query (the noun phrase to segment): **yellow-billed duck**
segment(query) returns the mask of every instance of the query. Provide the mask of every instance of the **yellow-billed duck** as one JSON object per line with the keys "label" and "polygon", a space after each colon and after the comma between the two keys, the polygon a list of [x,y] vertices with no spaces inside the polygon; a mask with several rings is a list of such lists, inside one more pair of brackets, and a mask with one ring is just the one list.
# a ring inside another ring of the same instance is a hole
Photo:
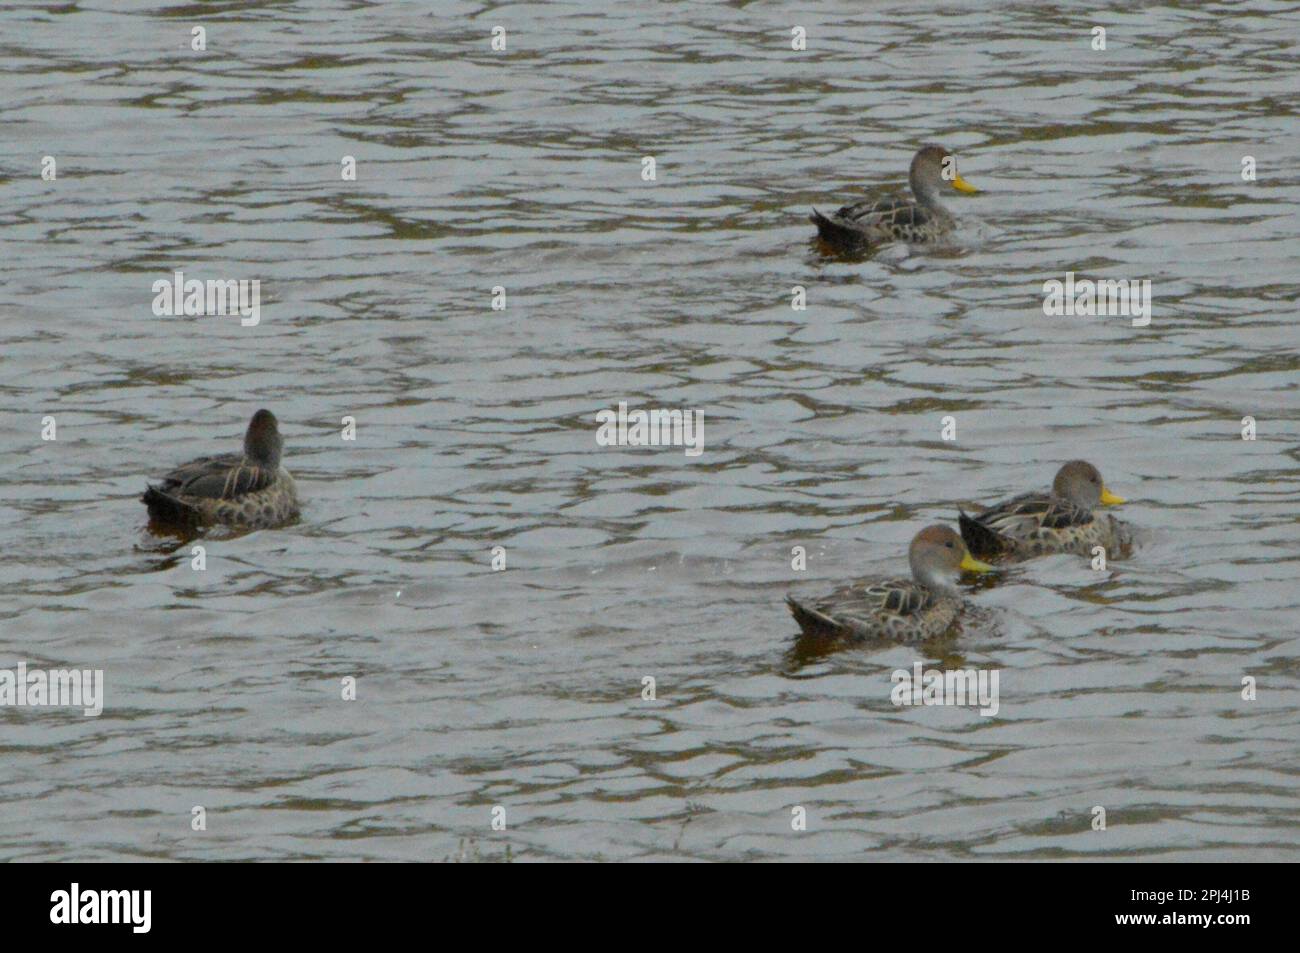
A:
{"label": "yellow-billed duck", "polygon": [[281,464],[282,442],[275,416],[263,408],[254,414],[246,431],[243,453],[204,457],[180,466],[164,476],[159,484],[149,486],[141,498],[148,508],[150,519],[157,524],[191,528],[217,524],[245,528],[265,528],[285,523],[298,515],[298,500],[294,479]]}
{"label": "yellow-billed duck", "polygon": [[1051,492],[1023,494],[995,505],[974,516],[960,513],[959,522],[962,536],[972,553],[982,559],[1023,559],[1052,553],[1067,552],[1089,555],[1094,546],[1101,545],[1110,553],[1126,549],[1132,542],[1132,528],[1108,514],[1093,512],[1100,504],[1115,505],[1126,501],[1107,489],[1097,468],[1086,461],[1074,460],[1062,466],[1054,479]]}
{"label": "yellow-billed duck", "polygon": [[870,199],[843,207],[827,218],[814,208],[811,220],[817,226],[819,239],[838,251],[853,251],[890,242],[926,243],[936,241],[952,230],[956,221],[942,204],[941,198],[949,189],[972,194],[979,191],[958,175],[953,157],[942,146],[928,145],[921,148],[912,159],[909,174],[909,183],[913,197],[892,196]]}
{"label": "yellow-billed duck", "polygon": [[864,582],[844,587],[817,602],[803,603],[787,595],[787,604],[805,636],[845,641],[892,640],[907,643],[919,642],[945,633],[960,614],[964,601],[954,585],[961,570],[988,572],[992,567],[973,558],[959,535],[947,526],[935,525],[922,530],[914,538],[908,551],[912,578]]}

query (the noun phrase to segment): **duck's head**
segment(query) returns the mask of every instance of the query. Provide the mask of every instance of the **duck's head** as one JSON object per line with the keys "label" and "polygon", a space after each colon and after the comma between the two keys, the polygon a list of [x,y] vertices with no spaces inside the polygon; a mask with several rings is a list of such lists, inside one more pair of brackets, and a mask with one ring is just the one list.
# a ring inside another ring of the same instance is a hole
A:
{"label": "duck's head", "polygon": [[959,534],[947,526],[933,525],[921,531],[914,537],[909,550],[909,561],[914,579],[930,589],[953,589],[960,571],[991,572],[994,567],[973,558]]}
{"label": "duck's head", "polygon": [[253,416],[247,429],[244,444],[244,456],[259,466],[272,469],[279,467],[282,450],[282,441],[275,416],[269,410],[260,409]]}
{"label": "duck's head", "polygon": [[942,146],[928,145],[921,148],[915,155],[911,163],[909,174],[910,187],[918,199],[937,201],[947,190],[952,189],[965,193],[975,193],[979,191],[968,183],[958,174],[954,157]]}
{"label": "duck's head", "polygon": [[1126,502],[1124,498],[1115,495],[1106,488],[1099,470],[1090,463],[1080,460],[1074,460],[1061,467],[1053,481],[1053,494],[1090,510],[1100,504],[1114,505]]}

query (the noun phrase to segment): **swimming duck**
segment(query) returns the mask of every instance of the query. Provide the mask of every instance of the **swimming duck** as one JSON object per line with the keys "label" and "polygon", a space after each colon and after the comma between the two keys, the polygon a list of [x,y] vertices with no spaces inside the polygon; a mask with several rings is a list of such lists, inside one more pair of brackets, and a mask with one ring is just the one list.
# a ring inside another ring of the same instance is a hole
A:
{"label": "swimming duck", "polygon": [[944,633],[958,616],[965,602],[954,587],[960,569],[986,573],[994,567],[973,558],[960,537],[950,527],[935,525],[918,532],[910,545],[909,556],[912,578],[862,583],[841,588],[815,604],[804,604],[788,596],[786,600],[792,614],[805,635],[857,642],[888,639],[908,643],[922,641]]}
{"label": "swimming duck", "polygon": [[254,414],[246,431],[243,453],[199,458],[171,471],[156,485],[150,485],[142,496],[152,522],[188,527],[218,524],[247,528],[264,528],[284,523],[298,515],[298,503],[295,483],[288,471],[281,466],[282,442],[275,416],[263,408]]}
{"label": "swimming duck", "polygon": [[961,534],[971,552],[983,559],[1006,558],[1021,559],[1065,551],[1090,556],[1093,546],[1101,545],[1110,553],[1127,548],[1132,542],[1132,528],[1107,514],[1093,512],[1099,504],[1120,505],[1126,501],[1108,490],[1097,468],[1086,461],[1074,460],[1062,466],[1054,479],[1051,493],[1029,493],[1004,501],[972,517],[963,512],[958,516]]}
{"label": "swimming duck", "polygon": [[819,239],[838,250],[850,251],[893,241],[916,243],[933,242],[952,230],[955,220],[941,203],[941,195],[948,187],[967,194],[979,192],[958,174],[950,153],[941,146],[927,144],[916,153],[910,165],[909,183],[913,198],[894,196],[872,199],[843,207],[828,218],[814,209],[810,220],[817,226]]}

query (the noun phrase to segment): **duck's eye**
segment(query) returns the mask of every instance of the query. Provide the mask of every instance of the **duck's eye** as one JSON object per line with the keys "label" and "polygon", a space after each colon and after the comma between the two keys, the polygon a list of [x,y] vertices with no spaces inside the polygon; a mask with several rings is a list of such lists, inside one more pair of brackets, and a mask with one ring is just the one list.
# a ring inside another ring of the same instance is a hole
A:
{"label": "duck's eye", "polygon": [[945,544],[947,548],[952,549],[954,548],[954,543],[950,541]]}

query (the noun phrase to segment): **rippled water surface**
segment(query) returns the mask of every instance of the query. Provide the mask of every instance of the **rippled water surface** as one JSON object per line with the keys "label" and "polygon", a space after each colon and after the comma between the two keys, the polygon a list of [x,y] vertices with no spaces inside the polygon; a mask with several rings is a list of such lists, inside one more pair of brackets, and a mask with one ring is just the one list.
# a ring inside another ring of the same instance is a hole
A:
{"label": "rippled water surface", "polygon": [[[0,7],[0,469],[0,666],[103,668],[108,699],[98,719],[64,709],[0,707],[0,857],[8,859],[1256,859],[1300,857],[1300,535],[1297,531],[1300,16],[1293,4],[654,3],[145,3],[102,0]],[[1096,462],[1144,537],[1138,551],[1098,572],[1074,555],[1027,562],[969,593],[978,605],[950,644],[798,654],[782,597],[905,569],[906,544],[919,527],[1016,491],[1045,488],[1062,461]],[[191,545],[147,533],[139,493],[160,470],[199,454],[236,450],[250,413],[263,405],[277,412],[306,508],[291,528],[206,537],[206,570],[193,570]],[[807,215],[903,180],[912,151],[930,140],[948,147],[982,195],[953,200],[962,228],[943,246],[834,261],[817,253]],[[595,414],[618,403],[702,411],[706,451],[597,447]],[[890,674],[915,662],[999,671],[1000,711],[892,705]],[[187,277],[260,280],[262,320],[154,316],[152,283],[180,269]],[[1044,316],[1042,284],[1066,275],[1151,280],[1153,318]]]}

